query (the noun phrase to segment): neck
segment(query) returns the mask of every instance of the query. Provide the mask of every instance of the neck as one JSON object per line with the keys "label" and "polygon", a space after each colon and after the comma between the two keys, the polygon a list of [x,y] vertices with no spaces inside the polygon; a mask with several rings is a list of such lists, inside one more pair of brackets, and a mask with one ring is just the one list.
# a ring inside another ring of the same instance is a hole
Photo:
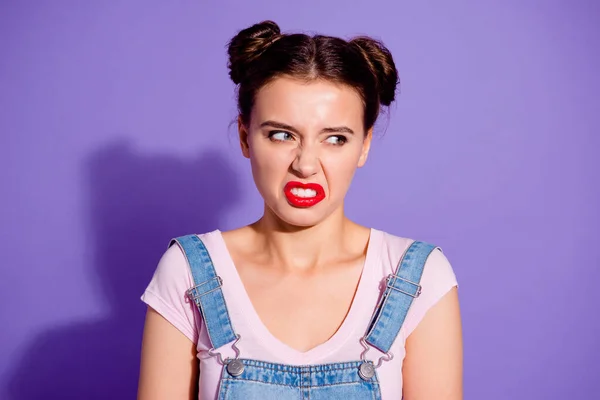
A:
{"label": "neck", "polygon": [[287,224],[269,210],[265,210],[263,217],[251,226],[259,238],[259,244],[267,257],[271,259],[274,265],[278,265],[287,270],[309,270],[319,268],[347,253],[352,244],[357,238],[358,225],[349,220],[344,214],[342,206],[340,209],[318,224],[310,227],[300,227]]}

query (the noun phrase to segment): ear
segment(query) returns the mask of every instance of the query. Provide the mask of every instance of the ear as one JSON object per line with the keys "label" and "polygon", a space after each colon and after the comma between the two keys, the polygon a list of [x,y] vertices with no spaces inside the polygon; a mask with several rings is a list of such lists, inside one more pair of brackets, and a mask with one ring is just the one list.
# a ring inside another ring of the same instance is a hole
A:
{"label": "ear", "polygon": [[248,134],[247,129],[243,123],[242,120],[241,116],[238,116],[238,131],[241,149],[244,157],[249,158],[250,156],[249,151],[248,138]]}
{"label": "ear", "polygon": [[367,161],[368,155],[370,148],[371,142],[372,140],[373,128],[372,128],[367,131],[365,138],[364,138],[360,156],[359,158],[358,165],[359,168],[365,165],[366,161]]}

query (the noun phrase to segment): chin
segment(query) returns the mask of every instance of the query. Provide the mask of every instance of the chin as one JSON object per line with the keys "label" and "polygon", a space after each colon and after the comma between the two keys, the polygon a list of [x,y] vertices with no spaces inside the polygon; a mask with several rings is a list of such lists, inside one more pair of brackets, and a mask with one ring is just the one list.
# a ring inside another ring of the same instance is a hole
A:
{"label": "chin", "polygon": [[301,227],[311,227],[318,224],[327,218],[331,214],[326,212],[325,207],[320,207],[318,205],[308,208],[297,208],[285,203],[286,204],[280,205],[276,208],[271,208],[271,212],[284,223],[294,226]]}

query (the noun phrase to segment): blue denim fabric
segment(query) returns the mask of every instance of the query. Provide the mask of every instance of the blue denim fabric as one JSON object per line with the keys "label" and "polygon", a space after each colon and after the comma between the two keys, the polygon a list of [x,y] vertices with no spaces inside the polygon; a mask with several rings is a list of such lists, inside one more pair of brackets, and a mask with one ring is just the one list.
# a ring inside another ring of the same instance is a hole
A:
{"label": "blue denim fabric", "polygon": [[[364,359],[365,351],[359,360],[350,362],[303,366],[284,365],[254,360],[239,358],[244,367],[242,372],[236,376],[229,373],[227,366],[231,359],[221,360],[224,365],[218,395],[218,400],[262,400],[275,399],[338,400],[381,399],[378,376],[376,372],[369,378],[359,375],[359,367],[364,363],[374,364]],[[399,332],[413,299],[419,295],[421,288],[419,284],[425,263],[429,255],[437,247],[423,242],[414,242],[404,254],[395,274],[388,277],[385,291],[375,311],[365,338],[367,343],[387,353]],[[230,319],[221,287],[221,280],[217,275],[211,259],[205,246],[197,235],[187,235],[172,240],[169,245],[178,244],[186,256],[194,281],[195,286],[188,291],[188,295],[194,300],[201,313],[214,349],[226,344],[235,342],[237,338]]]}
{"label": "blue denim fabric", "polygon": [[371,323],[366,342],[385,353],[389,351],[400,330],[414,298],[419,296],[421,289],[420,282],[426,260],[437,247],[424,242],[414,241],[406,251],[395,274],[387,277],[386,289]]}
{"label": "blue denim fabric", "polygon": [[377,400],[381,399],[377,375],[367,381],[363,380],[358,373],[360,361],[354,362],[307,366],[293,366],[241,359],[245,367],[244,371],[239,377],[232,377],[224,367],[218,398],[220,400],[308,399],[315,400],[347,400],[370,399]]}
{"label": "blue denim fabric", "polygon": [[210,340],[213,348],[218,348],[228,343],[233,342],[236,338],[226,305],[221,286],[221,280],[217,275],[213,264],[209,254],[204,244],[197,235],[188,235],[171,240],[169,247],[175,243],[177,243],[185,255],[194,280],[195,286],[188,290],[188,294],[198,307],[205,322]]}

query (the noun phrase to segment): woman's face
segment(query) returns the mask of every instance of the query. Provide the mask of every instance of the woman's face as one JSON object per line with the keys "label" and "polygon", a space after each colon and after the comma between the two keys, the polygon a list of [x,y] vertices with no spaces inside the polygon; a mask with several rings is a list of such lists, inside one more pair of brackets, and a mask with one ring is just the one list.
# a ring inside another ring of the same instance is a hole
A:
{"label": "woman's face", "polygon": [[366,161],[372,135],[372,131],[364,132],[363,123],[363,105],[359,96],[352,88],[320,80],[307,83],[282,76],[260,89],[256,96],[255,104],[250,117],[250,125],[246,128],[240,121],[239,130],[243,154],[250,159],[255,183],[268,208],[283,221],[294,226],[314,226],[335,212],[343,212],[343,201],[357,167],[361,167]]}

